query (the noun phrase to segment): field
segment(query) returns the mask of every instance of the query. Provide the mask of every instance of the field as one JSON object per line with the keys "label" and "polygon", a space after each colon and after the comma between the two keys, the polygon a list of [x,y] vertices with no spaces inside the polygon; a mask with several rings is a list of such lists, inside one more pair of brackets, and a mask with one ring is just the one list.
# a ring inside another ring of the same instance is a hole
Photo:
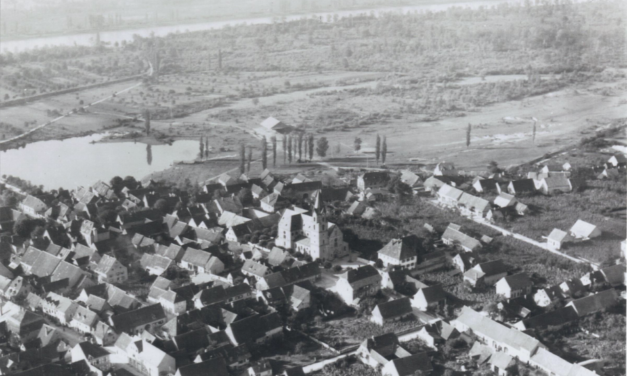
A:
{"label": "field", "polygon": [[[493,159],[503,166],[515,165],[575,144],[581,137],[623,116],[627,105],[627,77],[619,56],[615,52],[624,36],[614,18],[625,6],[620,2],[612,1],[559,7],[494,6],[478,10],[460,9],[436,13],[338,18],[329,22],[303,20],[272,24],[232,27],[219,30],[175,34],[153,40],[140,38],[124,46],[82,48],[80,57],[70,54],[69,48],[48,52],[52,59],[48,68],[33,56],[18,54],[2,61],[5,88],[27,84],[39,92],[51,89],[49,82],[73,74],[77,85],[145,71],[149,60],[155,69],[155,75],[141,86],[89,108],[87,114],[73,115],[33,134],[22,142],[107,131],[125,134],[142,130],[142,123],[120,125],[120,120],[142,116],[145,110],[151,111],[153,137],[132,136],[136,141],[163,142],[208,136],[213,146],[235,147],[240,143],[255,144],[260,122],[271,115],[310,134],[330,139],[330,156],[353,154],[353,140],[360,136],[363,148],[372,148],[376,133],[387,137],[389,164],[407,162],[411,157],[423,162],[452,161],[466,169],[481,169]],[[6,138],[81,105],[95,101],[132,84],[127,83],[42,100],[25,106],[0,109]],[[561,24],[565,17],[582,21],[575,26]],[[157,43],[160,58],[156,60],[150,48]],[[532,117],[539,120],[534,138]],[[64,63],[70,67],[81,74],[67,73]],[[466,133],[469,123],[473,127],[467,144]],[[479,30],[489,24],[495,33]]]}

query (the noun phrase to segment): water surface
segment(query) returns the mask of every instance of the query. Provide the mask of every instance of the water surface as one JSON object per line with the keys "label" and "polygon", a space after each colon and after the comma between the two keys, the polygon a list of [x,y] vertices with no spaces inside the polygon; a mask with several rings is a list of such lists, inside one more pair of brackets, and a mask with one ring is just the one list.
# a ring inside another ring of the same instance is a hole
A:
{"label": "water surface", "polygon": [[159,145],[151,146],[141,143],[126,142],[118,143],[90,143],[102,138],[103,134],[72,138],[61,141],[57,140],[42,141],[28,144],[23,148],[0,151],[0,174],[16,176],[38,185],[43,185],[45,189],[57,189],[61,187],[68,189],[91,185],[100,179],[107,182],[114,176],[133,176],[139,180],[150,173],[167,169],[176,161],[193,160],[198,152],[198,141],[176,141],[171,145]]}

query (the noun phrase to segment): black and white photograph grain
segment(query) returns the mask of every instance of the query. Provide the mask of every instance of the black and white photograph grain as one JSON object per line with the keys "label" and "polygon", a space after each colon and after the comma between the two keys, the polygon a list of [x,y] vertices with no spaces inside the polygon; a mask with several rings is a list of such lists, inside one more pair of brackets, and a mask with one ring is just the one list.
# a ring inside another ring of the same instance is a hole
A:
{"label": "black and white photograph grain", "polygon": [[0,0],[0,375],[17,376],[626,376],[627,180],[627,0]]}

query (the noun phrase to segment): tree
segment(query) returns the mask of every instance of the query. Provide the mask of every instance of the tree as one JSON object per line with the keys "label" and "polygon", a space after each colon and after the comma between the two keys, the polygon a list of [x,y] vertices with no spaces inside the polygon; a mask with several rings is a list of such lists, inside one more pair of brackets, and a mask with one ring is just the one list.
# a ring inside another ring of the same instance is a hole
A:
{"label": "tree", "polygon": [[313,134],[310,134],[308,138],[308,150],[309,160],[311,160],[313,159],[314,151],[314,138]]}
{"label": "tree", "polygon": [[471,140],[471,124],[469,123],[467,128],[466,135],[466,146],[469,147]]}
{"label": "tree", "polygon": [[205,153],[205,158],[208,158],[209,152],[208,136],[207,138],[206,136],[205,141],[205,145],[204,149]]}
{"label": "tree", "polygon": [[354,141],[354,149],[355,151],[359,151],[361,148],[362,141],[361,138],[357,137],[356,137]]}
{"label": "tree", "polygon": [[153,207],[153,208],[158,210],[162,212],[163,214],[167,214],[169,209],[167,201],[164,199],[160,199],[156,201]]}
{"label": "tree", "polygon": [[327,141],[326,137],[321,137],[317,142],[316,153],[317,151],[318,156],[323,157],[325,157],[329,146],[328,139]]}
{"label": "tree", "polygon": [[146,148],[147,156],[147,164],[150,165],[151,165],[152,161],[152,153],[151,146],[149,143]]}
{"label": "tree", "polygon": [[247,188],[243,188],[238,192],[237,197],[243,206],[248,206],[252,205],[253,201],[253,198],[251,190]]}
{"label": "tree", "polygon": [[261,147],[262,153],[261,157],[262,163],[262,168],[265,170],[267,167],[267,141],[265,136],[264,136],[261,141]]}
{"label": "tree", "polygon": [[204,141],[202,135],[200,138],[199,148],[199,152],[200,158],[203,158],[205,154],[204,149]]}
{"label": "tree", "polygon": [[240,173],[242,173],[242,175],[245,171],[245,160],[246,156],[245,153],[246,153],[244,144],[241,144],[240,147]]}
{"label": "tree", "polygon": [[299,132],[298,137],[298,152],[299,160],[302,160],[302,150],[304,138],[304,134],[303,132]]}
{"label": "tree", "polygon": [[381,150],[381,140],[379,135],[377,133],[376,140],[375,153],[377,165],[379,163]]}
{"label": "tree", "polygon": [[138,183],[137,183],[136,179],[132,176],[126,176],[124,179],[124,186],[127,188],[132,190],[137,188]]}
{"label": "tree", "polygon": [[288,163],[291,163],[292,161],[292,137],[288,137]]}
{"label": "tree", "polygon": [[118,176],[114,176],[110,181],[110,185],[112,189],[116,192],[119,192],[123,187],[124,189],[124,182],[122,178]]}
{"label": "tree", "polygon": [[536,126],[537,120],[534,118],[533,117],[534,123],[533,121],[532,137],[532,141],[535,145],[536,133]]}
{"label": "tree", "polygon": [[150,132],[151,128],[150,123],[151,115],[149,110],[145,110],[144,116],[145,122],[145,129],[146,135],[150,135]]}
{"label": "tree", "polygon": [[283,156],[283,161],[284,165],[286,163],[287,151],[287,136],[283,136],[282,140]]}
{"label": "tree", "polygon": [[387,143],[386,136],[384,136],[382,141],[381,150],[381,160],[384,165],[386,161],[387,151]]}
{"label": "tree", "polygon": [[275,136],[272,136],[271,139],[272,144],[273,162],[273,166],[276,167],[277,149],[277,140]]}
{"label": "tree", "polygon": [[251,165],[253,156],[252,147],[249,147],[248,154],[247,171],[248,172],[250,172]]}
{"label": "tree", "polygon": [[495,161],[490,161],[488,167],[488,171],[493,174],[497,174],[497,173],[501,172],[501,170],[498,166],[498,163]]}

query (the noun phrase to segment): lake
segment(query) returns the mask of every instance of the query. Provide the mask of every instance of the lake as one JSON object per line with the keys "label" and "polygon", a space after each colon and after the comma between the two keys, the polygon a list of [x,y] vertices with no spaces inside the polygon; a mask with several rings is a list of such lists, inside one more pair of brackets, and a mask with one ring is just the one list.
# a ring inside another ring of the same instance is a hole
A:
{"label": "lake", "polygon": [[[142,37],[157,36],[164,36],[172,33],[198,31],[223,28],[228,25],[233,26],[243,24],[268,24],[275,21],[277,17],[262,17],[233,20],[206,22],[202,23],[151,27],[114,31],[100,32],[100,38],[102,42],[113,44],[125,41],[129,42],[133,40],[133,35],[138,35]],[[339,11],[335,12],[323,12],[288,16],[284,19],[288,21],[306,18],[319,17],[325,20],[329,16],[348,17],[368,13],[379,14],[393,12],[433,12],[445,10],[454,7],[476,8],[493,6],[507,1],[493,0],[495,1],[477,1],[446,3],[424,4],[420,5]],[[95,44],[95,32],[51,37],[33,38],[23,40],[3,41],[0,45],[0,52],[20,52],[44,47],[55,46],[90,45]]]}
{"label": "lake", "polygon": [[92,136],[72,138],[61,141],[57,140],[42,141],[28,144],[23,148],[0,151],[0,175],[10,175],[19,177],[38,185],[43,185],[45,189],[56,189],[60,188],[73,189],[79,186],[89,186],[99,180],[107,182],[114,176],[133,176],[139,180],[151,173],[169,168],[175,161],[192,160],[197,156],[199,145],[198,141],[176,141],[171,145],[157,145],[149,146],[145,144],[129,142],[111,143],[90,143],[99,140],[105,135],[97,134]]}

